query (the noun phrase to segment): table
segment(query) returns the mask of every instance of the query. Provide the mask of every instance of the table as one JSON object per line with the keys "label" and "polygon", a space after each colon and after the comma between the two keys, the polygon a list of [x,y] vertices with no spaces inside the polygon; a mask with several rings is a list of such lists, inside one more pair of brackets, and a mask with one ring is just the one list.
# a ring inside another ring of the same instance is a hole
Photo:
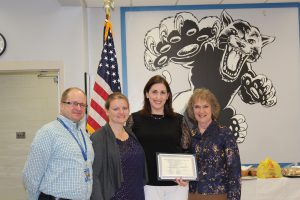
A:
{"label": "table", "polygon": [[242,180],[242,185],[241,200],[300,200],[300,178],[291,178],[283,177],[281,178],[259,179],[246,180]]}

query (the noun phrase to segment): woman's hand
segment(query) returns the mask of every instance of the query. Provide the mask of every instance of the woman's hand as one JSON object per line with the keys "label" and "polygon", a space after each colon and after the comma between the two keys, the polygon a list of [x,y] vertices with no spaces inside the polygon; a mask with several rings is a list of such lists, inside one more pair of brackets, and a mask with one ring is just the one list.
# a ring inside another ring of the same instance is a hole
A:
{"label": "woman's hand", "polygon": [[179,185],[184,187],[188,185],[189,182],[187,181],[182,180],[182,178],[179,179],[178,177],[175,182]]}

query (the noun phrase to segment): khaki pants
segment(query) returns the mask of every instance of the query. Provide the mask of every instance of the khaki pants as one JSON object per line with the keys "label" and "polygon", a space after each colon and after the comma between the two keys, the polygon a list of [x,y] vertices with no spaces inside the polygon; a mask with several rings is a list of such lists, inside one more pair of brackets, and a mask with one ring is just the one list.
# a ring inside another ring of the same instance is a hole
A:
{"label": "khaki pants", "polygon": [[196,192],[197,193],[189,193],[188,198],[188,200],[227,200],[227,194],[213,195],[206,195],[200,194]]}

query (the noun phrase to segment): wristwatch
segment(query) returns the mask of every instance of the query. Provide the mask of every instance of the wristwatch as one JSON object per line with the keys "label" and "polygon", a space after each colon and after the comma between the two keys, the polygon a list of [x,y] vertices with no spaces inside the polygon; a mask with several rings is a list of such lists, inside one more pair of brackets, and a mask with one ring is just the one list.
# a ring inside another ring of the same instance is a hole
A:
{"label": "wristwatch", "polygon": [[4,36],[0,33],[0,56],[3,54],[6,48],[6,41]]}

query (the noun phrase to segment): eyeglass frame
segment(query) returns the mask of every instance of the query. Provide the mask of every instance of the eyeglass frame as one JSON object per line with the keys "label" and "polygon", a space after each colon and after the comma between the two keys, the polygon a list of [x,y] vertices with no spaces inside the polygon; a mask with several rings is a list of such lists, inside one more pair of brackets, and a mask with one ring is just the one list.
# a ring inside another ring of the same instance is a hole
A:
{"label": "eyeglass frame", "polygon": [[65,101],[61,103],[67,104],[72,106],[77,107],[79,106],[81,108],[87,108],[88,106],[86,104],[82,103],[75,102],[69,101]]}

